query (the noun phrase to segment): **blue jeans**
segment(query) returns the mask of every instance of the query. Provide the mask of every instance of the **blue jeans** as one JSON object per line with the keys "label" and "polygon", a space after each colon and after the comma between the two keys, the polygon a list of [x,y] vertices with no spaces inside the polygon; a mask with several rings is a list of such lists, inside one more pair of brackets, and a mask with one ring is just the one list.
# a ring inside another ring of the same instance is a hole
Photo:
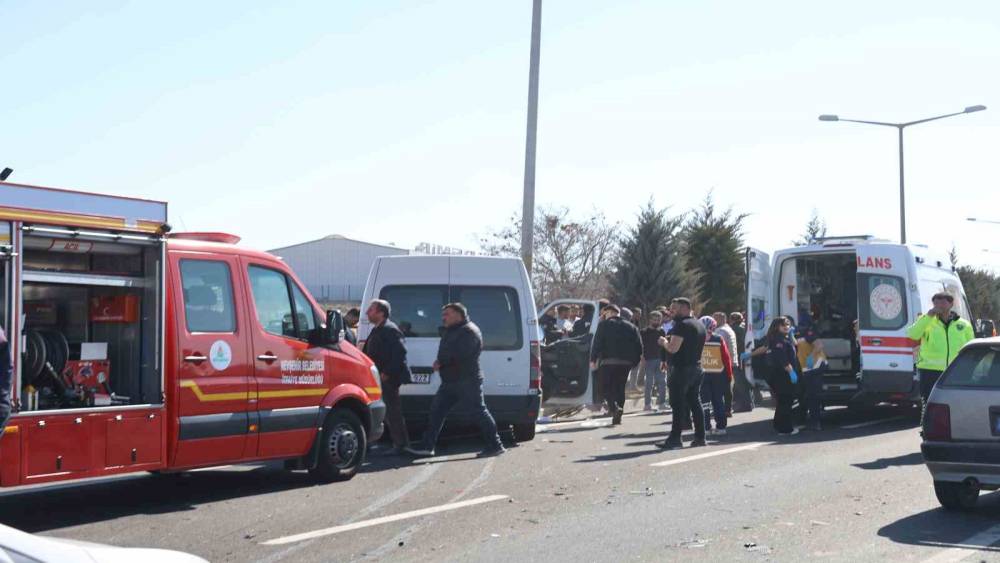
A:
{"label": "blue jeans", "polygon": [[443,382],[435,395],[431,405],[429,423],[424,435],[422,447],[428,450],[433,450],[447,417],[455,407],[461,404],[471,410],[477,421],[482,437],[488,448],[498,448],[502,446],[497,430],[496,424],[486,405],[481,380],[470,378],[466,378],[458,381]]}
{"label": "blue jeans", "polygon": [[645,390],[644,388],[645,402],[644,404],[646,408],[650,408],[654,384],[657,391],[657,405],[661,407],[666,407],[666,376],[664,372],[660,367],[661,363],[659,359],[653,360],[646,359],[645,361]]}
{"label": "blue jeans", "polygon": [[701,389],[701,398],[702,404],[711,404],[711,414],[707,409],[704,411],[705,423],[706,428],[711,428],[711,418],[714,416],[716,423],[716,428],[720,430],[727,428],[727,410],[725,404],[725,395],[726,391],[729,387],[729,379],[725,372],[719,373],[705,373]]}

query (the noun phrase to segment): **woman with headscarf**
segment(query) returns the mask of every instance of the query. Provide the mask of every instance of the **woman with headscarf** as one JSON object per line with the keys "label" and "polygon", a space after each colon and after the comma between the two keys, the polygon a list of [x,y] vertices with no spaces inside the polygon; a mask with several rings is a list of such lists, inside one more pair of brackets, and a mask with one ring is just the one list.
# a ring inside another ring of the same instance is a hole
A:
{"label": "woman with headscarf", "polygon": [[798,366],[797,354],[792,335],[792,322],[786,317],[777,317],[772,322],[767,333],[767,363],[769,368],[767,380],[776,403],[773,425],[777,433],[784,435],[796,435],[799,431],[794,427],[792,409],[796,397],[798,377],[801,370]]}
{"label": "woman with headscarf", "polygon": [[[726,392],[730,387],[733,377],[732,357],[725,338],[720,334],[716,333],[717,323],[711,316],[704,316],[699,319],[706,329],[706,340],[702,355],[702,366],[705,374],[701,389],[701,400],[703,404],[711,406],[711,414],[706,407],[704,411],[706,431],[707,435],[722,436],[726,434],[727,422],[727,411],[725,403]],[[713,431],[711,422],[715,418],[716,425]]]}

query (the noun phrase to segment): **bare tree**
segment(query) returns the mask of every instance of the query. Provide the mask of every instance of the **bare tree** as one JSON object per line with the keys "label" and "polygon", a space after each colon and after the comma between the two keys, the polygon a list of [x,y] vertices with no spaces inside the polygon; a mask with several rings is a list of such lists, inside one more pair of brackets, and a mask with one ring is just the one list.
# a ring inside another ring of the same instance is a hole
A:
{"label": "bare tree", "polygon": [[[534,235],[534,260],[532,279],[536,302],[540,304],[560,297],[599,298],[607,295],[618,249],[617,224],[609,223],[602,213],[595,211],[582,218],[571,217],[569,209],[564,207],[539,207],[535,214]],[[520,214],[513,214],[508,224],[481,237],[481,248],[485,254],[503,256],[519,256]]]}

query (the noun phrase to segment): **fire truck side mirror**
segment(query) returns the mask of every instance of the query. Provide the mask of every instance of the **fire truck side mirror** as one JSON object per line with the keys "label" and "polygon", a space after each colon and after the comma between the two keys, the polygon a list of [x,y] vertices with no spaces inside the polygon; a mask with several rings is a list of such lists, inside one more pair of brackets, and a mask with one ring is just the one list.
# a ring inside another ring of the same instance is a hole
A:
{"label": "fire truck side mirror", "polygon": [[345,328],[343,317],[338,310],[328,310],[326,314],[326,327],[325,340],[330,344],[335,344],[339,343],[342,337],[341,336]]}

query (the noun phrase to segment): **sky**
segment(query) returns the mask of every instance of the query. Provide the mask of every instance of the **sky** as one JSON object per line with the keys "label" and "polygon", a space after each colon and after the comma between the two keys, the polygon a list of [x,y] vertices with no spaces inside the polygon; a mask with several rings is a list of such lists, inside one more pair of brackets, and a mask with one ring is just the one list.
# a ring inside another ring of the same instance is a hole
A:
{"label": "sky", "polygon": [[[463,0],[136,2],[106,0],[37,2],[0,0],[0,165],[15,168],[10,181],[166,200],[175,230],[232,231],[252,247],[273,248],[334,234],[411,248],[423,241],[475,250],[479,236],[503,226],[522,204],[531,0]],[[784,248],[801,233],[813,210],[828,222],[830,235],[868,234],[899,240],[897,138],[892,128],[817,121],[820,114],[879,121],[910,121],[984,104],[989,110],[916,126],[905,131],[907,219],[909,241],[958,250],[961,263],[1000,271],[1000,224],[970,223],[968,217],[1000,221],[1000,97],[1000,3],[990,0],[961,2],[843,0],[834,4],[793,1],[545,0],[543,7],[536,191],[538,205],[566,206],[581,216],[596,209],[626,226],[649,199],[676,214],[687,213],[711,191],[718,205],[748,214],[745,242],[765,250]]]}

